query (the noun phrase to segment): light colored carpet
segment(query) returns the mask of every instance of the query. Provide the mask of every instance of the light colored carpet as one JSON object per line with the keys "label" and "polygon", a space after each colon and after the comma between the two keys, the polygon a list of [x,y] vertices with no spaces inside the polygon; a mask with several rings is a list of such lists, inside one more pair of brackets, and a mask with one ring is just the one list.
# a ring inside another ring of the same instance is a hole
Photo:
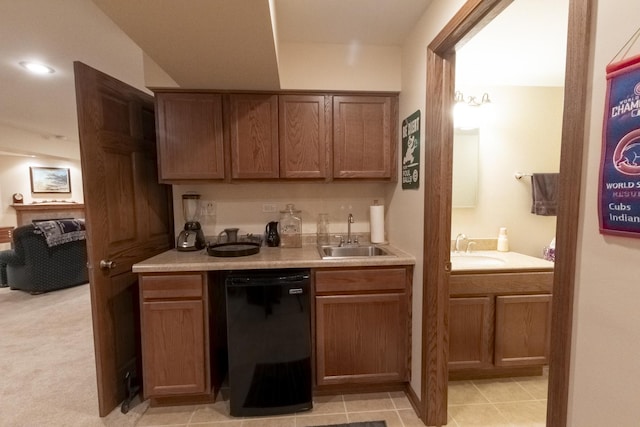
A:
{"label": "light colored carpet", "polygon": [[88,284],[38,295],[31,295],[22,291],[0,288],[0,427],[37,426],[134,426],[149,404],[135,400],[129,413],[125,415],[117,407],[108,417],[100,418],[98,412],[95,366],[89,288]]}

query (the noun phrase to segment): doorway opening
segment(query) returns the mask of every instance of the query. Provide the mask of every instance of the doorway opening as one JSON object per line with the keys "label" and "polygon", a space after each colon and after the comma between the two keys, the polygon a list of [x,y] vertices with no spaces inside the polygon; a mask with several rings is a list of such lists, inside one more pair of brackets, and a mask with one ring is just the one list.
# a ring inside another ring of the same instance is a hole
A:
{"label": "doorway opening", "polygon": [[[423,311],[421,416],[426,425],[442,425],[447,423],[449,291],[451,222],[451,193],[453,150],[453,121],[450,112],[453,108],[455,87],[455,51],[509,5],[514,0],[468,0],[427,47],[426,142],[425,170],[426,182],[438,183],[425,188],[424,231],[424,259],[425,271],[423,281]],[[580,186],[582,163],[573,159],[582,159],[585,116],[580,106],[586,105],[587,69],[590,42],[591,0],[570,0],[562,136],[556,246],[557,254],[554,275],[551,347],[547,417],[547,426],[566,426],[568,396],[572,311],[575,275],[575,253],[578,229],[579,193],[571,190]]]}

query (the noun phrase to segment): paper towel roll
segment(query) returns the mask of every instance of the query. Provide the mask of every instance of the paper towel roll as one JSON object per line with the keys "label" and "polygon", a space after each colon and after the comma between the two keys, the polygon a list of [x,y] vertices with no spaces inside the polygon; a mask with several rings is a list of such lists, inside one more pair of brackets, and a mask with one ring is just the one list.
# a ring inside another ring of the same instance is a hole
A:
{"label": "paper towel roll", "polygon": [[384,228],[384,205],[374,205],[370,207],[370,238],[372,243],[385,243]]}

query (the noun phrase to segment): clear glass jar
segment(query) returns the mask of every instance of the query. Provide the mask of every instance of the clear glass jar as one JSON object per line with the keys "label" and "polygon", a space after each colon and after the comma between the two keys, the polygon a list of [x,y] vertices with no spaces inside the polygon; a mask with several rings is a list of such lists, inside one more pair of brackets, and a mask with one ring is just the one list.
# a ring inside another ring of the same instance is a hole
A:
{"label": "clear glass jar", "polygon": [[317,245],[329,245],[329,232],[330,234],[329,225],[330,227],[329,219],[329,215],[326,213],[321,213],[318,215],[317,230]]}
{"label": "clear glass jar", "polygon": [[280,220],[279,224],[280,230],[280,247],[285,248],[298,248],[302,247],[302,239],[301,234],[302,228],[301,211],[295,209],[294,204],[287,204],[285,210],[280,211]]}

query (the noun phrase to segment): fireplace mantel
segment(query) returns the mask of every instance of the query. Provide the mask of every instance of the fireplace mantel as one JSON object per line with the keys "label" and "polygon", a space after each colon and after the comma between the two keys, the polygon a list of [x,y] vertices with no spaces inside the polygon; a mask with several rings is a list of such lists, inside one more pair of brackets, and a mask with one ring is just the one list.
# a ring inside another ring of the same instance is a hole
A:
{"label": "fireplace mantel", "polygon": [[34,203],[30,204],[12,204],[11,206],[16,210],[17,218],[17,225],[20,226],[30,223],[34,220],[41,219],[78,218],[84,218],[84,204],[78,203]]}

